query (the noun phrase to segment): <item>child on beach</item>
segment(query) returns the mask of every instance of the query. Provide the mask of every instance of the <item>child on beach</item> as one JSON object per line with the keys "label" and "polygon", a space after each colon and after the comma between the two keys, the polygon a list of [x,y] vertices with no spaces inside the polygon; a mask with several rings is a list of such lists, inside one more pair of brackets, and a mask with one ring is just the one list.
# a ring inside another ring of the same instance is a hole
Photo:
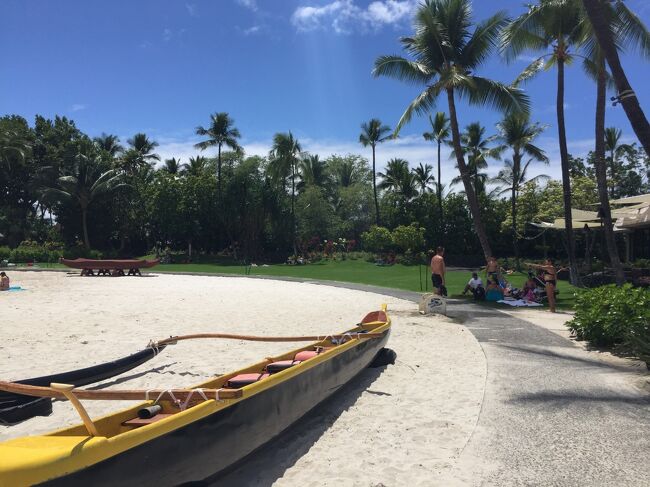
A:
{"label": "child on beach", "polygon": [[480,300],[484,299],[485,295],[485,291],[482,280],[479,277],[477,272],[472,273],[472,277],[467,284],[462,294],[465,295],[469,291],[471,291],[473,295],[475,300]]}
{"label": "child on beach", "polygon": [[9,278],[3,270],[1,273],[0,271],[0,291],[5,291],[9,290],[10,286],[10,280]]}

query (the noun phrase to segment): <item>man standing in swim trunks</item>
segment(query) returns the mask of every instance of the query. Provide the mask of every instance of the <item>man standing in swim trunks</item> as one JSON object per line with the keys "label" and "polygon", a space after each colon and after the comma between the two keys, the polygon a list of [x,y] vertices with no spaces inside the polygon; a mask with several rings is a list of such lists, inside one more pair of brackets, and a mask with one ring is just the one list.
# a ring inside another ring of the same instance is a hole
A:
{"label": "man standing in swim trunks", "polygon": [[445,277],[446,269],[444,259],[444,248],[439,246],[436,250],[436,255],[434,255],[431,261],[431,270],[432,276],[431,276],[433,288],[437,290],[438,295],[443,296],[443,289],[445,286]]}
{"label": "man standing in swim trunks", "polygon": [[488,282],[492,279],[495,279],[499,280],[499,265],[497,260],[494,256],[490,256],[487,261],[486,270],[486,278]]}

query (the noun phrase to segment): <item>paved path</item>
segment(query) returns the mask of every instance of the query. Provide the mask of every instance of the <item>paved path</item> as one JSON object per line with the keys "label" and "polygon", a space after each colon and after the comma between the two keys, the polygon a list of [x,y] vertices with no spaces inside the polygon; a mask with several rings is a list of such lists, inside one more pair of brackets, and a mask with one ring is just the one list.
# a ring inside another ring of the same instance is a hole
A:
{"label": "paved path", "polygon": [[[460,459],[460,468],[471,476],[471,483],[477,485],[631,485],[650,485],[650,395],[634,385],[640,375],[626,367],[599,357],[597,353],[584,351],[568,340],[545,329],[495,310],[480,308],[471,304],[449,303],[448,314],[462,322],[480,342],[487,359],[488,375],[483,405],[476,430]],[[477,469],[467,468],[477,462]]]}

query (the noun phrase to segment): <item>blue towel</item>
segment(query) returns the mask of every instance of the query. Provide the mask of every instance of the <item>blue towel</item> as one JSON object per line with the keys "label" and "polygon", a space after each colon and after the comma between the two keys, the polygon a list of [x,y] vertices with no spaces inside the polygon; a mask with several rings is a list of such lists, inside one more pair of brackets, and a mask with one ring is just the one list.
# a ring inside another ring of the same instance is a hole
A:
{"label": "blue towel", "polygon": [[10,291],[21,291],[26,290],[19,286],[9,286],[11,287],[7,290]]}

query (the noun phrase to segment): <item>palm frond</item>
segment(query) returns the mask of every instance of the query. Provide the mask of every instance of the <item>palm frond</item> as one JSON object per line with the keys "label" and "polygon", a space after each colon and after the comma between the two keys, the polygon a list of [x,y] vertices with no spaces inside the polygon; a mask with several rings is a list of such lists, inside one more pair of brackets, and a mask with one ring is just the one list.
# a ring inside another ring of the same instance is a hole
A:
{"label": "palm frond", "polygon": [[426,84],[432,78],[432,74],[424,64],[406,59],[400,56],[392,55],[385,55],[377,58],[373,71],[373,76],[387,76],[402,81],[415,84]]}
{"label": "palm frond", "polygon": [[470,103],[474,105],[492,107],[504,113],[512,112],[529,113],[530,109],[530,100],[527,94],[518,88],[512,87],[496,81],[481,77],[475,76],[471,76],[475,89],[467,90],[461,87],[460,93],[467,98]]}

